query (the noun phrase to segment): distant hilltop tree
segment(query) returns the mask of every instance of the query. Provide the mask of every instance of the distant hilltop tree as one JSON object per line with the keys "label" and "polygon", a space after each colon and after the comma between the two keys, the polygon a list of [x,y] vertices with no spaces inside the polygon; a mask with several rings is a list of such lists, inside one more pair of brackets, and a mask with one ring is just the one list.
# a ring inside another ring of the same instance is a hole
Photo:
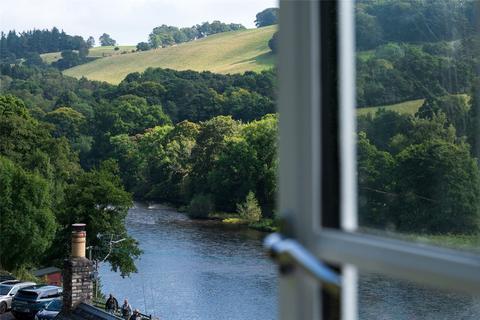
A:
{"label": "distant hilltop tree", "polygon": [[116,45],[116,41],[108,34],[105,33],[99,37],[99,41],[102,47],[103,46],[114,46]]}
{"label": "distant hilltop tree", "polygon": [[86,42],[88,47],[91,48],[95,46],[95,40],[91,35],[87,40]]}
{"label": "distant hilltop tree", "polygon": [[[245,29],[244,25],[232,23],[227,24],[217,20],[210,23],[206,22],[191,27],[179,28],[174,26],[162,25],[154,28],[149,36],[149,46],[152,48],[159,48],[190,41],[208,36],[214,34]],[[144,44],[142,42],[142,48],[146,48]],[[137,50],[142,50],[137,46]]]}
{"label": "distant hilltop tree", "polygon": [[258,27],[262,27],[277,24],[278,22],[278,8],[268,8],[256,14],[256,16],[255,25]]}
{"label": "distant hilltop tree", "polygon": [[137,49],[137,51],[146,51],[152,48],[150,47],[149,43],[145,42],[141,42],[139,43],[138,43],[136,47]]}

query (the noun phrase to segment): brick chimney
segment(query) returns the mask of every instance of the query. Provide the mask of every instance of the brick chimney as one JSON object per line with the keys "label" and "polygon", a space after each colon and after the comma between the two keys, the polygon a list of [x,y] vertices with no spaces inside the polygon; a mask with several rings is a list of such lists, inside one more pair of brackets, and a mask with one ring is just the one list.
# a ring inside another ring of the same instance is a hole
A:
{"label": "brick chimney", "polygon": [[86,243],[86,237],[85,224],[82,223],[72,224],[72,241],[71,245],[72,249],[70,258],[64,261],[63,280],[63,313],[70,313],[79,303],[84,302],[91,305],[93,293],[93,283],[92,278],[93,266],[93,262],[89,260],[85,257]]}

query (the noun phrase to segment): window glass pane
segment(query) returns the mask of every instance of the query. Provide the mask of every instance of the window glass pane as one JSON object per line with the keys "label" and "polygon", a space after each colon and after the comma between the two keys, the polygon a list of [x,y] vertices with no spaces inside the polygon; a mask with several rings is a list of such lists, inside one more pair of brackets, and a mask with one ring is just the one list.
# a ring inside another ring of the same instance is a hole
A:
{"label": "window glass pane", "polygon": [[448,292],[414,283],[409,281],[396,279],[382,275],[364,272],[361,271],[358,284],[359,302],[359,319],[462,319],[466,320],[471,319],[477,319],[480,312],[480,298],[471,295]]}
{"label": "window glass pane", "polygon": [[462,248],[478,248],[480,224],[480,112],[479,67],[480,45],[478,29],[478,1],[460,1],[456,0],[424,1],[399,0],[395,1],[357,1],[355,9],[356,27],[356,49],[358,157],[359,221],[361,231],[402,237],[406,239]]}

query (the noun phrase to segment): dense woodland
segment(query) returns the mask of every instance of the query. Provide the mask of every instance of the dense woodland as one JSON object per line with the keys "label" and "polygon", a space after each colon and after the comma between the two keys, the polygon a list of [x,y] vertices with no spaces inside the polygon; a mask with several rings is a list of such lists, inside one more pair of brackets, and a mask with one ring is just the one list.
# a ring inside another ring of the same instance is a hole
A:
{"label": "dense woodland", "polygon": [[385,105],[415,99],[439,96],[457,93],[465,93],[470,89],[475,71],[472,67],[474,63],[475,25],[473,17],[475,13],[474,1],[445,0],[441,1],[374,1],[364,0],[357,3],[356,10],[356,41],[358,53],[357,62],[357,94],[359,106]]}
{"label": "dense woodland", "polygon": [[43,53],[64,51],[65,50],[77,50],[81,56],[85,57],[88,53],[90,46],[81,36],[72,36],[54,27],[52,30],[34,30],[18,33],[14,30],[9,31],[7,34],[1,31],[0,38],[0,61],[6,63],[15,63],[16,59],[24,58],[29,59],[33,54],[38,55]]}
{"label": "dense woodland", "polygon": [[[82,79],[78,80],[64,76],[53,67],[1,64],[2,121],[0,126],[2,165],[0,173],[3,177],[19,175],[25,178],[22,186],[16,185],[17,178],[2,179],[2,225],[9,228],[2,238],[1,248],[8,248],[11,254],[1,253],[3,268],[13,269],[39,261],[60,261],[67,252],[66,247],[55,244],[64,243],[70,222],[82,220],[88,224],[88,233],[100,236],[92,239],[99,249],[95,254],[100,256],[107,245],[105,236],[112,234],[126,238],[123,221],[133,198],[165,202],[188,207],[202,198],[207,200],[191,209],[198,215],[210,213],[197,209],[206,205],[213,210],[235,211],[237,204],[244,201],[249,192],[254,192],[267,217],[272,215],[274,205],[276,162],[276,117],[266,115],[275,112],[275,71],[267,71],[260,73],[248,72],[242,75],[220,75],[202,72],[150,69],[141,74],[131,74],[117,86]],[[140,253],[133,239],[128,239],[108,260],[126,274],[135,270],[133,262]],[[16,253],[24,249],[25,243],[6,235],[18,233],[37,239],[26,261],[14,258]],[[29,227],[15,224],[19,216],[24,215]],[[34,188],[40,194],[32,200],[31,195]],[[43,227],[36,224],[39,219],[49,224]],[[240,172],[246,173],[241,180],[235,174]]]}
{"label": "dense woodland", "polygon": [[[49,66],[16,59],[0,65],[0,208],[2,215],[0,245],[0,267],[12,270],[62,259],[68,251],[64,246],[71,221],[86,221],[97,256],[103,255],[111,234],[127,238],[109,258],[111,265],[125,274],[135,271],[134,261],[141,253],[133,239],[127,237],[124,220],[133,199],[166,202],[185,209],[194,217],[205,218],[213,211],[238,212],[252,211],[254,219],[275,217],[275,197],[277,186],[277,141],[278,119],[275,107],[277,78],[275,70],[228,75],[201,72],[152,69],[130,74],[118,85],[63,76],[58,65]],[[369,38],[358,37],[357,92],[359,107],[381,105],[421,98],[425,101],[416,114],[405,114],[379,109],[376,113],[358,117],[358,151],[359,215],[362,226],[412,233],[464,235],[480,233],[480,152],[479,77],[475,70],[479,63],[479,42],[470,29],[470,1],[360,1],[357,7],[358,29]],[[460,26],[458,32],[451,33],[451,28],[442,29],[442,21]],[[412,23],[423,31],[427,23],[431,29],[427,34],[412,31]],[[436,15],[427,14],[436,2],[443,9]],[[397,28],[393,30],[385,17],[398,19]],[[269,20],[276,11],[270,10],[265,15]],[[448,9],[450,15],[437,20]]]}

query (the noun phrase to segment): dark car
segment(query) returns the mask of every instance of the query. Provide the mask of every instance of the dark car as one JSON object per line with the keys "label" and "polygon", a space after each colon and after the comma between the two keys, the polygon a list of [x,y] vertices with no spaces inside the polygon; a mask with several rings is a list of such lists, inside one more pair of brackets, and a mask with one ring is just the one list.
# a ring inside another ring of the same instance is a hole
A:
{"label": "dark car", "polygon": [[19,290],[12,300],[12,314],[18,319],[33,319],[37,312],[45,308],[45,306],[53,300],[59,300],[62,296],[63,289],[57,286],[43,285],[33,286]]}
{"label": "dark car", "polygon": [[45,308],[39,311],[35,316],[35,320],[50,320],[54,319],[61,310],[63,306],[63,300],[59,299],[54,299],[56,300],[53,300],[45,306]]}
{"label": "dark car", "polygon": [[0,283],[0,314],[1,314],[12,308],[11,307],[13,297],[18,291],[24,288],[35,285],[35,283],[31,282],[22,282],[18,280],[11,280],[9,281],[4,281]]}

